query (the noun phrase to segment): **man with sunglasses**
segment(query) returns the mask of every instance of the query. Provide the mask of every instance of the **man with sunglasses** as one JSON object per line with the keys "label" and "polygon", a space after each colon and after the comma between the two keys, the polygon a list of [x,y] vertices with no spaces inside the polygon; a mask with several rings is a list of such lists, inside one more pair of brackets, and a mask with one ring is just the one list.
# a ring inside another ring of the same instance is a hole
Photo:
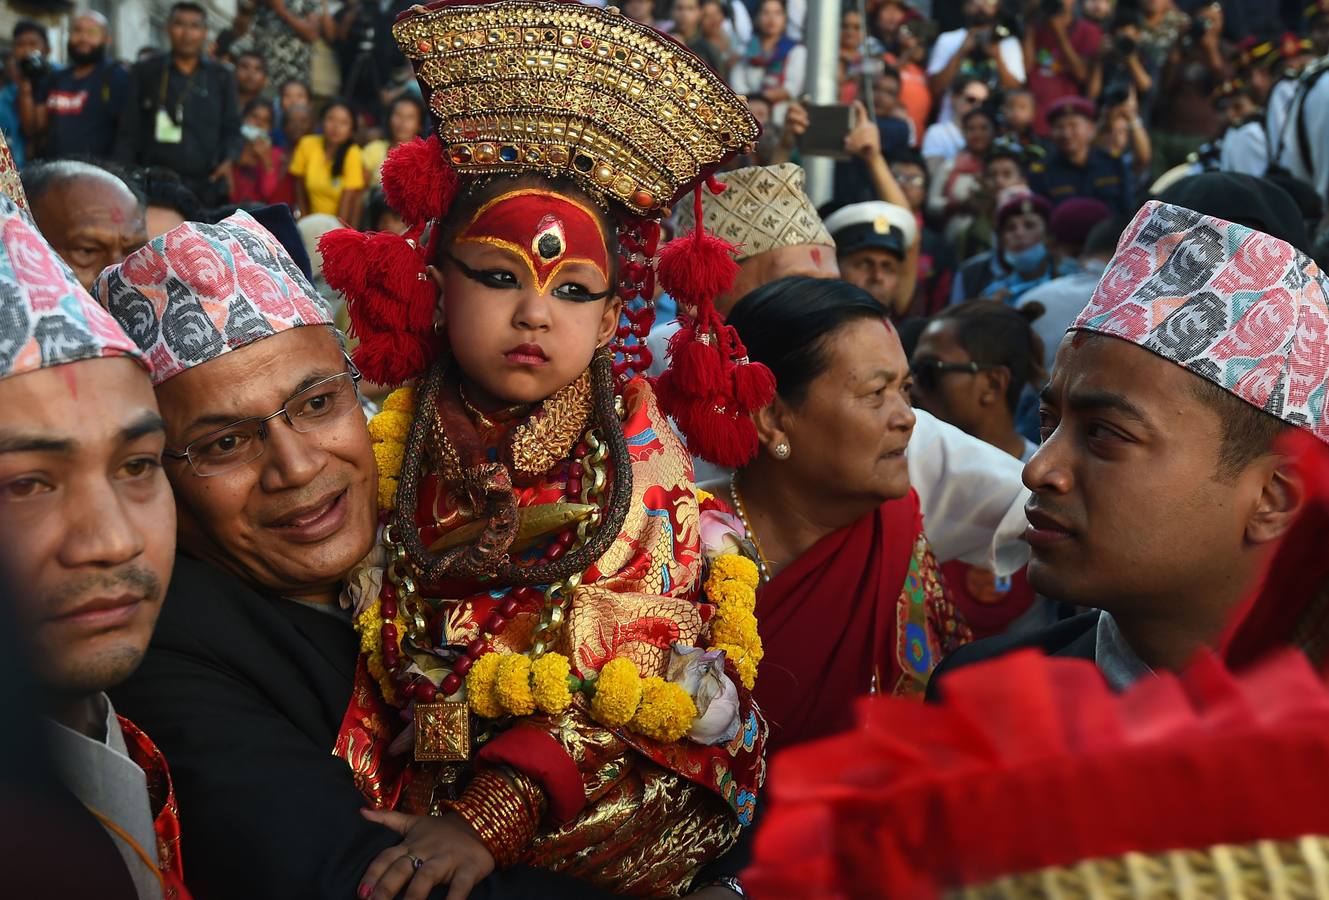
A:
{"label": "man with sunglasses", "polygon": [[986,83],[972,76],[962,76],[953,83],[949,97],[954,114],[952,118],[942,118],[928,128],[924,135],[921,152],[929,167],[934,173],[941,163],[953,160],[965,146],[965,140],[960,124],[968,113],[980,107],[989,100],[990,92]]}
{"label": "man with sunglasses", "polygon": [[375,464],[351,366],[323,303],[277,240],[243,211],[214,226],[186,223],[104,272],[97,282],[97,295],[154,363],[154,384],[166,427],[165,467],[177,500],[180,550],[167,608],[143,666],[116,696],[116,702],[162,732],[161,742],[179,761],[178,786],[199,851],[191,858],[190,885],[202,896],[350,897],[379,852],[400,842],[400,835],[359,815],[362,806],[395,807],[400,795],[395,762],[367,751],[375,734],[399,730],[378,697],[352,691],[360,652],[349,609],[340,600],[347,574],[370,550],[377,529]]}

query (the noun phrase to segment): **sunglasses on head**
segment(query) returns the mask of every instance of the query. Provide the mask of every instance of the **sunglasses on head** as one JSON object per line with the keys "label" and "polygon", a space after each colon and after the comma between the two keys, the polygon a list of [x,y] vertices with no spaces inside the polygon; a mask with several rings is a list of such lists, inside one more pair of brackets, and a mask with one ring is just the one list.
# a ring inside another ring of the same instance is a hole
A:
{"label": "sunglasses on head", "polygon": [[928,392],[936,390],[944,374],[955,373],[977,374],[981,371],[999,368],[994,364],[983,364],[975,362],[961,363],[954,363],[933,359],[915,361],[910,367],[916,389]]}

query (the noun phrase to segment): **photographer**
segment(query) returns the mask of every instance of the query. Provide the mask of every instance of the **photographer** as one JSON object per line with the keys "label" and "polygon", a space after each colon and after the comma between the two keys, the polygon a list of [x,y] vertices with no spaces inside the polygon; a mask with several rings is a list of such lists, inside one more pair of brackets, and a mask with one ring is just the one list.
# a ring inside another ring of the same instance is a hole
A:
{"label": "photographer", "polygon": [[944,97],[937,122],[951,122],[954,116],[950,101],[949,90],[958,76],[964,75],[983,81],[991,91],[1022,86],[1025,82],[1026,73],[1024,55],[1020,40],[1011,33],[1010,27],[1014,22],[998,22],[998,0],[966,0],[964,10],[967,27],[939,34],[933,48],[928,67],[930,89],[934,97]]}
{"label": "photographer", "polygon": [[1046,111],[1051,103],[1064,96],[1084,94],[1089,81],[1091,60],[1096,56],[1103,41],[1102,31],[1096,24],[1076,15],[1073,0],[1037,0],[1033,18],[1033,27],[1026,29],[1023,44],[1029,90],[1034,94],[1039,113],[1035,123],[1035,131],[1041,138],[1048,135]]}
{"label": "photographer", "polygon": [[15,166],[22,168],[29,156],[29,143],[36,133],[23,123],[33,121],[37,85],[50,72],[49,43],[46,29],[31,20],[19,20],[12,30],[12,65],[10,73],[11,82],[0,93],[0,125],[9,144]]}
{"label": "photographer", "polygon": [[[1225,61],[1221,37],[1224,21],[1222,6],[1216,2],[1198,7],[1178,36],[1160,76],[1156,80],[1159,86],[1152,115],[1156,171],[1164,171],[1183,162],[1204,143],[1217,137],[1222,127],[1222,119],[1212,105],[1212,94],[1231,74]],[[1171,8],[1171,0],[1150,0],[1160,9]],[[1146,25],[1152,20],[1146,11]]]}
{"label": "photographer", "polygon": [[24,109],[24,130],[41,143],[41,156],[50,159],[77,157],[104,159],[110,158],[127,93],[128,74],[108,53],[110,39],[108,22],[99,13],[89,12],[77,16],[71,24],[67,50],[70,66],[49,73],[35,91],[35,102]]}
{"label": "photographer", "polygon": [[1142,15],[1136,9],[1121,9],[1113,19],[1110,30],[1111,39],[1103,42],[1099,53],[1093,62],[1086,96],[1095,101],[1111,86],[1119,85],[1132,87],[1141,107],[1147,111],[1151,105],[1154,82],[1141,55]]}

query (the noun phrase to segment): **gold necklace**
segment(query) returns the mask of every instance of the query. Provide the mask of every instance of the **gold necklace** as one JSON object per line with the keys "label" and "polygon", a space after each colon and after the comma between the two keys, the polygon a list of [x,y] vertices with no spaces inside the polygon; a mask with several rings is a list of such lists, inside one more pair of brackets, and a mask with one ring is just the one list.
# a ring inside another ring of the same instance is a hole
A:
{"label": "gold necklace", "polygon": [[748,519],[737,483],[737,471],[731,476],[730,485],[730,491],[738,517],[743,525],[747,536],[757,553],[758,559],[759,576],[764,584],[771,580],[770,565],[765,555],[755,531]]}
{"label": "gold necklace", "polygon": [[[496,423],[470,401],[463,386],[458,384],[458,392],[464,407],[474,418],[478,424],[487,429],[494,429],[498,427]],[[510,417],[526,409],[528,405],[522,404],[517,404],[497,411],[495,414],[501,417]]]}

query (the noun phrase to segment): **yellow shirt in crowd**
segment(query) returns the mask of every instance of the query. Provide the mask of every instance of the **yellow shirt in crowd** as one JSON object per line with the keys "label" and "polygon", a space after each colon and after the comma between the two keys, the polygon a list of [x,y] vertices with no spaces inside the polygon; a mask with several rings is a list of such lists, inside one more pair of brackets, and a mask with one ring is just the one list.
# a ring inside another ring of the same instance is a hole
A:
{"label": "yellow shirt in crowd", "polygon": [[341,172],[334,176],[331,159],[325,154],[324,139],[319,135],[308,135],[301,139],[296,146],[289,170],[292,175],[303,180],[308,198],[311,214],[337,215],[342,192],[346,190],[362,190],[365,186],[365,172],[360,148],[353,145],[348,149]]}

